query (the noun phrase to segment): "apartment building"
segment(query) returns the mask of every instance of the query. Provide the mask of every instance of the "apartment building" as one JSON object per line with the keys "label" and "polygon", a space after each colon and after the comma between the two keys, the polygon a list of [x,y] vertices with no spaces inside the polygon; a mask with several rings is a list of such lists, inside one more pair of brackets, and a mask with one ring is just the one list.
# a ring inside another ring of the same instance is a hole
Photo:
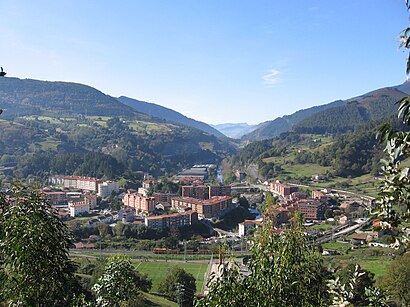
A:
{"label": "apartment building", "polygon": [[298,201],[296,205],[299,211],[304,217],[307,220],[320,220],[324,219],[324,214],[327,208],[326,204],[317,200],[306,200],[302,201]]}
{"label": "apartment building", "polygon": [[166,228],[179,227],[187,225],[191,225],[198,222],[198,213],[192,210],[184,211],[179,213],[171,214],[156,216],[145,217],[145,225],[150,228],[159,229],[157,230],[162,230]]}
{"label": "apartment building", "polygon": [[156,202],[155,197],[149,196],[145,196],[141,194],[133,192],[134,191],[128,191],[123,197],[122,201],[124,205],[135,209],[137,213],[146,212],[146,213],[150,213],[154,211],[155,209]]}
{"label": "apartment building", "polygon": [[188,197],[183,197],[173,198],[171,202],[172,208],[173,208],[179,211],[182,211],[190,208],[198,213],[199,217],[204,218],[210,218],[220,216],[223,211],[231,207],[232,203],[232,197],[228,196],[214,196],[209,199],[199,199]]}
{"label": "apartment building", "polygon": [[278,194],[283,197],[288,197],[293,193],[298,191],[298,187],[294,186],[290,186],[285,184],[283,184],[278,181],[274,182],[273,181],[270,185],[270,188],[271,192]]}
{"label": "apartment building", "polygon": [[230,196],[231,194],[231,186],[227,185],[213,185],[209,186],[203,185],[185,185],[187,186],[182,186],[181,191],[182,189],[182,197],[190,197],[200,199],[209,199],[215,196]]}
{"label": "apartment building", "polygon": [[106,181],[104,182],[98,183],[98,191],[97,195],[103,198],[110,196],[114,191],[114,193],[118,193],[119,191],[119,185],[117,182],[111,181]]}

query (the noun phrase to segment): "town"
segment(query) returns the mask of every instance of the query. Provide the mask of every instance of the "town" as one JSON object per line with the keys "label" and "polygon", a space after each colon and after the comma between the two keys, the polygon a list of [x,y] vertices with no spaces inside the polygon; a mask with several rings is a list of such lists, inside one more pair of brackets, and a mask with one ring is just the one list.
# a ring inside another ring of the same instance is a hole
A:
{"label": "town", "polygon": [[[276,233],[280,234],[287,229],[295,214],[300,213],[304,220],[305,233],[313,243],[322,245],[322,255],[333,255],[342,253],[349,249],[356,249],[370,246],[389,249],[394,247],[395,242],[389,230],[383,230],[378,219],[370,221],[368,214],[374,205],[374,199],[340,191],[309,189],[277,181],[254,184],[246,183],[237,171],[237,183],[226,185],[209,181],[215,174],[216,165],[197,165],[171,178],[156,179],[145,173],[141,182],[141,186],[135,189],[120,188],[119,183],[114,181],[105,181],[95,178],[76,176],[51,176],[46,187],[42,191],[61,218],[75,231],[76,241],[72,249],[73,254],[94,253],[127,253],[143,259],[148,259],[156,254],[168,255],[167,261],[171,261],[174,254],[184,255],[184,260],[207,259],[209,273],[218,265],[218,261],[199,256],[214,254],[219,257],[221,244],[228,244],[231,253],[241,257],[249,252],[249,241],[255,230],[265,221],[270,221]],[[150,239],[142,244],[137,239]],[[204,279],[202,292],[206,291]],[[173,190],[168,186],[171,182]]]}

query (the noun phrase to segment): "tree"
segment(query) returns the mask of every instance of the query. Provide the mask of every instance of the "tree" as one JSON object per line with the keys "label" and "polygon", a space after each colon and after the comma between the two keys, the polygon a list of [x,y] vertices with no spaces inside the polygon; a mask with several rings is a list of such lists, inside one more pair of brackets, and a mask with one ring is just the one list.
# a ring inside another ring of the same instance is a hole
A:
{"label": "tree", "polygon": [[102,275],[97,282],[92,288],[96,296],[96,301],[98,306],[120,306],[122,303],[141,302],[142,299],[140,291],[149,291],[153,283],[144,275],[140,274],[132,264],[128,258],[117,256],[113,256],[109,261]]}
{"label": "tree", "polygon": [[347,300],[355,306],[368,306],[369,304],[368,298],[366,294],[366,288],[371,288],[374,283],[374,274],[366,270],[361,269],[359,265],[350,264],[336,273],[336,276],[340,278],[340,282],[345,285],[352,282],[350,281],[355,277],[354,281],[354,286],[351,292],[351,297]]}
{"label": "tree", "polygon": [[70,236],[66,227],[60,220],[41,193],[23,186],[15,185],[8,195],[0,194],[0,270],[2,274],[0,286],[0,296],[10,304],[15,304],[27,306],[55,306],[67,303],[80,286],[74,276],[75,264],[70,260],[68,252],[71,242]]}
{"label": "tree", "polygon": [[380,281],[380,285],[382,289],[386,290],[391,297],[394,302],[400,306],[410,306],[410,289],[409,285],[410,279],[410,252],[408,252],[402,256],[401,256],[394,260],[388,268],[386,272],[382,277]]}
{"label": "tree", "polygon": [[295,223],[281,236],[275,233],[273,226],[270,222],[266,222],[260,227],[255,235],[255,240],[251,248],[251,254],[248,265],[250,272],[249,277],[245,278],[240,274],[237,266],[224,264],[221,268],[222,276],[213,278],[209,284],[209,295],[198,301],[198,306],[310,306],[324,306],[328,302],[327,281],[328,274],[323,265],[321,258],[308,243],[308,238],[303,234],[301,220],[297,217]]}
{"label": "tree", "polygon": [[160,283],[159,288],[159,292],[164,294],[171,298],[174,301],[178,301],[184,306],[192,306],[193,300],[196,290],[195,278],[192,274],[188,273],[183,269],[175,266],[171,268],[164,280]]}
{"label": "tree", "polygon": [[[410,168],[401,166],[401,162],[404,158],[409,156],[410,150],[410,131],[396,131],[389,122],[379,128],[378,134],[386,144],[384,151],[387,155],[387,159],[382,160],[382,169],[386,177],[381,188],[379,203],[380,203],[379,209],[376,213],[379,217],[383,219],[383,228],[397,226],[400,221],[409,218],[410,206]],[[398,117],[405,126],[410,126],[410,97],[406,96],[399,101]],[[401,38],[401,46],[410,50],[410,26],[402,32]],[[397,213],[394,209],[399,204],[406,206],[407,211],[402,214]],[[409,52],[406,71],[407,77],[410,72],[410,54]],[[406,5],[409,12],[410,9],[410,3],[406,0]]]}

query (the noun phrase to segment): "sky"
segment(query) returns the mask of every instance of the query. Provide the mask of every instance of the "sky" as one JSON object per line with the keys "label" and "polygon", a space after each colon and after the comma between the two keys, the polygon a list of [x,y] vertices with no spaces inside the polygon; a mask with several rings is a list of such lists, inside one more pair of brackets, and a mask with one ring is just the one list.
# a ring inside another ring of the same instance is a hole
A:
{"label": "sky", "polygon": [[263,0],[121,0],[116,1],[96,0],[25,0],[0,0],[0,62],[9,77],[26,78],[53,81],[66,81],[86,84],[114,97],[125,96],[165,106],[192,118],[213,124],[245,122],[255,124],[294,112],[298,110],[360,95],[382,87],[400,84],[405,80],[405,51],[399,48],[399,34],[408,24],[408,15],[404,0],[311,0],[307,1]]}

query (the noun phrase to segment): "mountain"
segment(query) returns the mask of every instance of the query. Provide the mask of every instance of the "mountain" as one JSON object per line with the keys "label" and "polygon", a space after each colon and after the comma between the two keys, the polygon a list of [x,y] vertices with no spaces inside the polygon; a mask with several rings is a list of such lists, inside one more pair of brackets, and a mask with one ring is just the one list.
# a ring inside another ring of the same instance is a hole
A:
{"label": "mountain", "polygon": [[53,82],[28,79],[8,78],[2,77],[0,80],[0,103],[6,111],[2,116],[9,119],[26,115],[45,115],[58,116],[62,115],[79,116],[123,116],[127,117],[131,116],[143,120],[154,120],[146,115],[138,112],[131,108],[121,103],[114,98],[104,94],[96,89],[86,85],[67,82]]}
{"label": "mountain", "polygon": [[251,132],[252,130],[256,128],[256,125],[249,125],[246,123],[226,123],[224,124],[210,125],[222,133],[227,136],[235,139],[239,139],[244,135]]}
{"label": "mountain", "polygon": [[180,113],[168,108],[152,103],[141,101],[123,96],[117,98],[120,102],[128,106],[141,113],[167,120],[168,121],[175,122],[201,130],[218,137],[225,137],[225,135],[220,132],[209,125],[205,123],[189,118],[185,116]]}
{"label": "mountain", "polygon": [[236,152],[236,146],[227,137],[219,138],[201,130],[141,113],[96,89],[85,85],[67,82],[55,82],[1,77],[0,82],[0,109],[4,110],[0,117],[0,165],[16,165],[12,176],[23,178],[32,175],[42,177],[51,172],[55,174],[72,174],[86,176],[105,176],[109,178],[127,177],[132,178],[138,170],[156,175],[174,173],[185,167],[200,163],[216,163],[226,156]]}
{"label": "mountain", "polygon": [[290,115],[286,115],[282,117],[277,118],[271,121],[267,121],[260,124],[252,131],[246,134],[242,138],[242,140],[249,141],[261,140],[266,139],[272,138],[290,130],[294,125],[300,122],[311,115],[323,110],[328,109],[346,104],[347,103],[341,100],[338,100],[324,105],[311,107],[311,108],[300,110]]}
{"label": "mountain", "polygon": [[242,140],[251,141],[269,139],[291,130],[303,133],[341,133],[355,129],[357,126],[369,121],[373,120],[386,118],[398,109],[395,103],[403,97],[410,94],[410,81],[397,86],[383,88],[373,91],[360,96],[345,100],[339,100],[326,104],[298,111],[292,114],[277,118],[275,120],[264,122],[258,125],[256,129],[242,137]]}
{"label": "mountain", "polygon": [[336,107],[318,112],[298,123],[292,129],[297,132],[302,133],[324,134],[329,133],[343,133],[355,130],[358,127],[368,122],[379,120],[385,120],[391,115],[397,111],[397,107],[396,102],[408,95],[404,92],[408,87],[407,83],[396,87],[390,87],[379,89],[357,97],[346,100],[346,104],[341,106]]}

